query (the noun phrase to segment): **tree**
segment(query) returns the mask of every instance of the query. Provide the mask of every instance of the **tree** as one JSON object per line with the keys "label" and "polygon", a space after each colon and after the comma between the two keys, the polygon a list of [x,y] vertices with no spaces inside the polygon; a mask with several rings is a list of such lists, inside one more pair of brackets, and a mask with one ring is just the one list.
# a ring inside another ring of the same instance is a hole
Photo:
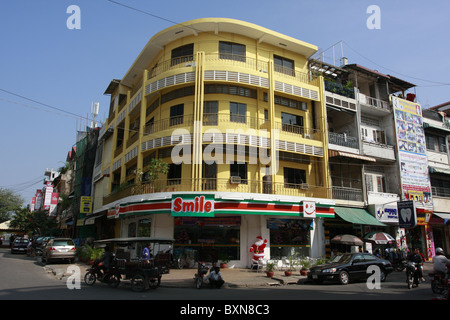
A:
{"label": "tree", "polygon": [[21,233],[28,234],[53,235],[56,231],[57,227],[55,217],[49,216],[47,212],[42,211],[32,212],[25,208],[23,208],[16,211],[12,217],[10,226],[15,229],[19,230]]}
{"label": "tree", "polygon": [[0,188],[0,223],[10,220],[12,213],[20,209],[24,201],[22,197],[11,190],[6,188]]}

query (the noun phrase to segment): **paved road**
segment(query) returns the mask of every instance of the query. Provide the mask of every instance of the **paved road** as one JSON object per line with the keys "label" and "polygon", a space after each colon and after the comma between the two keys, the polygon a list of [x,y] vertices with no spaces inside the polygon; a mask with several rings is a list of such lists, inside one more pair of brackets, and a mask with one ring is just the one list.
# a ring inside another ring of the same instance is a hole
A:
{"label": "paved road", "polygon": [[[218,290],[211,289],[167,288],[162,287],[141,293],[132,292],[129,286],[124,281],[118,289],[112,289],[103,284],[97,284],[92,287],[88,287],[82,283],[80,290],[68,290],[65,279],[59,279],[46,271],[46,269],[33,258],[18,254],[11,255],[8,249],[0,249],[0,300],[7,300],[11,299],[18,300],[50,300],[54,299],[61,300],[96,300],[100,299],[109,300],[176,300],[182,306],[183,300],[194,301],[214,300],[253,301],[261,301],[276,300],[281,301],[298,300],[429,300],[433,297],[428,280],[418,288],[407,290],[404,273],[395,272],[389,276],[386,282],[382,283],[380,290],[369,290],[365,282],[349,284],[345,286],[334,284],[326,284],[320,285],[310,284],[290,285],[273,287],[253,288],[229,288]],[[57,269],[65,269],[70,265],[58,264]]]}

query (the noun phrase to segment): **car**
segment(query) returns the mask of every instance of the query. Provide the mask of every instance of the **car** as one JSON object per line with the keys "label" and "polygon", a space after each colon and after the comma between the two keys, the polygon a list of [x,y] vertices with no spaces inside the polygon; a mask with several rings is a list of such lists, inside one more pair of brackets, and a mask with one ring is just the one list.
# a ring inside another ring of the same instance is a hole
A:
{"label": "car", "polygon": [[75,260],[76,246],[71,238],[54,238],[49,240],[45,246],[42,251],[42,262],[47,263],[54,260],[69,260],[72,264]]}
{"label": "car", "polygon": [[29,242],[30,241],[26,238],[18,237],[19,238],[15,238],[11,246],[11,253],[26,253]]}
{"label": "car", "polygon": [[370,266],[378,266],[380,271],[380,281],[382,282],[386,280],[387,275],[393,271],[392,264],[387,260],[381,259],[369,253],[347,253],[338,255],[328,262],[328,263],[312,267],[308,273],[307,279],[320,283],[324,281],[337,281],[344,285],[348,284],[350,281],[365,280],[375,272],[372,270],[368,270]]}

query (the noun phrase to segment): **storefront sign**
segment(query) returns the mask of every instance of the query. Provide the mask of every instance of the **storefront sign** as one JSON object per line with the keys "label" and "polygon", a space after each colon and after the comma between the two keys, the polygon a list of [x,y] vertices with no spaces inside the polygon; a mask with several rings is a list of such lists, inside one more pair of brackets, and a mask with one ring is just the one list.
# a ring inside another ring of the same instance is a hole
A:
{"label": "storefront sign", "polygon": [[412,228],[416,226],[417,222],[416,211],[414,203],[414,201],[401,201],[397,203],[398,210],[399,226],[401,228]]}
{"label": "storefront sign", "polygon": [[369,208],[369,212],[371,212],[376,217],[378,221],[385,223],[398,223],[398,210],[396,204],[385,205],[381,205],[377,204],[375,205],[370,205]]}
{"label": "storefront sign", "polygon": [[91,214],[92,212],[92,197],[90,196],[81,196],[80,203],[80,212],[84,214]]}
{"label": "storefront sign", "polygon": [[173,194],[172,197],[171,215],[179,217],[214,217],[214,195],[212,194],[202,195],[184,194]]}
{"label": "storefront sign", "polygon": [[316,205],[315,201],[304,201],[302,202],[303,206],[303,217],[306,218],[316,218]]}

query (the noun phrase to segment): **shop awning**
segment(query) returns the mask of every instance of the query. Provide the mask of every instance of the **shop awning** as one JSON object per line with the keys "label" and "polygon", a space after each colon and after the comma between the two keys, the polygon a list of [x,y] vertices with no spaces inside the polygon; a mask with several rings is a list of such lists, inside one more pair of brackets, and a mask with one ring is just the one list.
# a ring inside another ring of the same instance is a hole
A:
{"label": "shop awning", "polygon": [[442,219],[446,220],[450,220],[450,213],[443,213],[437,212],[433,212],[433,216],[434,215]]}
{"label": "shop awning", "polygon": [[329,150],[329,156],[332,157],[336,157],[340,156],[350,158],[356,159],[373,162],[376,162],[376,159],[372,157],[355,154],[347,152],[331,150]]}
{"label": "shop awning", "polygon": [[429,166],[429,173],[439,173],[446,174],[450,175],[450,170],[448,169],[441,168],[437,167],[433,167]]}
{"label": "shop awning", "polygon": [[378,226],[387,226],[380,222],[366,210],[359,208],[339,207],[335,206],[335,212],[339,217],[348,222],[355,224],[369,225]]}

